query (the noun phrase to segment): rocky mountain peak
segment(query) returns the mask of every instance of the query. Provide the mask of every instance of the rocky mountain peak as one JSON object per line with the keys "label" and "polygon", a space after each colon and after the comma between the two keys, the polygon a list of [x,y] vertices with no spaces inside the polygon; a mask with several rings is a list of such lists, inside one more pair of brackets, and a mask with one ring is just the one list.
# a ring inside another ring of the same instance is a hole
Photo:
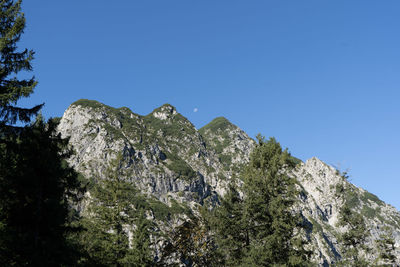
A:
{"label": "rocky mountain peak", "polygon": [[220,131],[225,131],[229,129],[235,128],[239,128],[237,126],[232,123],[227,119],[224,117],[218,117],[214,119],[211,122],[204,126],[199,130],[201,133],[212,132],[214,133]]}
{"label": "rocky mountain peak", "polygon": [[164,120],[168,119],[177,114],[176,108],[173,106],[167,103],[156,109],[151,113],[153,116],[159,119]]}
{"label": "rocky mountain peak", "polygon": [[247,163],[251,151],[256,142],[248,136],[244,131],[224,117],[217,117],[199,130],[206,142],[218,155],[220,162],[224,165],[226,169],[231,171],[232,174],[237,172],[236,168],[240,168],[241,165]]}
{"label": "rocky mountain peak", "polygon": [[[217,203],[220,196],[224,195],[228,183],[235,177],[240,177],[240,170],[248,162],[250,154],[256,142],[243,131],[224,117],[218,117],[199,130],[186,118],[177,112],[174,106],[165,104],[146,116],[136,114],[127,108],[114,108],[93,100],[81,99],[71,104],[62,117],[58,129],[63,137],[69,137],[69,141],[76,153],[69,160],[70,165],[85,176],[97,179],[105,178],[103,172],[117,153],[122,152],[124,159],[123,174],[143,192],[168,205],[175,201],[192,207],[206,202]],[[364,217],[370,233],[369,245],[372,249],[384,226],[388,226],[395,239],[396,247],[400,247],[400,214],[396,209],[380,200],[374,195],[351,184],[344,174],[315,157],[304,162],[298,161],[296,168],[290,172],[296,179],[301,192],[299,208],[300,212],[311,225],[310,239],[318,255],[321,266],[328,266],[340,258],[341,248],[338,239],[344,229],[337,226],[342,206],[346,203],[355,211]],[[371,253],[371,261],[376,258],[377,250]]]}

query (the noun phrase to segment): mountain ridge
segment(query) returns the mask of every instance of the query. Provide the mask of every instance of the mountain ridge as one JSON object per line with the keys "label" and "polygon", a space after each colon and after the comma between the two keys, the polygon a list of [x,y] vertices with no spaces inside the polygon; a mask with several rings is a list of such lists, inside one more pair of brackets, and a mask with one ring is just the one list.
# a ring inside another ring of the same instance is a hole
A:
{"label": "mountain ridge", "polygon": [[[78,171],[89,177],[95,176],[103,179],[102,172],[117,152],[122,152],[127,163],[124,168],[127,180],[131,181],[143,192],[156,198],[163,203],[170,205],[172,200],[181,203],[185,203],[192,207],[206,203],[217,205],[219,197],[225,194],[228,182],[235,178],[240,178],[240,169],[247,163],[255,141],[239,128],[224,117],[218,117],[198,130],[194,126],[188,119],[176,111],[176,108],[169,104],[164,104],[145,116],[136,114],[127,108],[113,108],[96,101],[88,100],[78,100],[70,105],[60,121],[59,130],[63,137],[68,137],[76,153],[70,160],[70,164]],[[349,183],[344,174],[315,157],[304,162],[298,161],[296,167],[291,173],[297,180],[304,193],[300,200],[298,209],[313,227],[310,237],[315,250],[320,253],[315,257],[320,265],[332,264],[340,258],[341,245],[338,240],[339,234],[345,230],[336,226],[339,212],[344,203],[350,203],[354,212],[360,213],[368,220],[371,247],[379,237],[383,226],[389,226],[396,241],[398,259],[400,255],[400,213],[392,206],[388,205],[372,194]],[[370,259],[374,260],[377,252],[371,254]]]}

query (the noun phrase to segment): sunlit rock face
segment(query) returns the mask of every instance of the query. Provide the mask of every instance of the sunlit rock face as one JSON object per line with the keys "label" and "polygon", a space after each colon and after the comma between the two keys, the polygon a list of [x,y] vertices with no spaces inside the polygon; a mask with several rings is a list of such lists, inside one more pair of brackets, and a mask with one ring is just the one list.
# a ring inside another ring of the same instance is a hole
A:
{"label": "sunlit rock face", "polygon": [[[67,137],[75,152],[68,163],[85,176],[95,179],[105,179],[104,172],[110,162],[118,153],[122,153],[124,159],[122,168],[125,179],[133,183],[144,193],[155,198],[168,205],[173,201],[193,207],[207,203],[218,205],[219,199],[226,192],[227,184],[235,177],[240,178],[241,170],[249,160],[250,154],[256,142],[243,131],[223,117],[216,118],[198,131],[191,122],[176,111],[175,107],[168,104],[162,106],[145,116],[136,114],[127,108],[112,108],[96,101],[80,100],[70,105],[65,112],[57,128],[63,137]],[[308,236],[314,252],[314,259],[322,266],[331,265],[340,258],[343,249],[338,242],[339,235],[347,229],[338,227],[339,213],[345,201],[349,201],[353,211],[363,215],[367,223],[369,234],[368,245],[372,251],[366,256],[373,262],[378,254],[376,242],[386,225],[395,238],[398,258],[400,259],[400,213],[393,207],[383,202],[372,194],[349,183],[343,175],[334,168],[314,157],[304,162],[299,162],[295,168],[288,173],[297,179],[300,193],[296,210],[302,214],[311,227]]]}

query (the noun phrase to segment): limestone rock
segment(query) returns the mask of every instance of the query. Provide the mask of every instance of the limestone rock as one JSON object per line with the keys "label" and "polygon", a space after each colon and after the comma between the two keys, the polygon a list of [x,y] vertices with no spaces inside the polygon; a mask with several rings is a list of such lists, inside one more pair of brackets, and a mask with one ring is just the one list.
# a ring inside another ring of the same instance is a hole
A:
{"label": "limestone rock", "polygon": [[[166,104],[145,116],[134,113],[127,108],[113,108],[92,100],[80,100],[70,105],[61,119],[58,129],[62,136],[68,138],[75,151],[68,163],[88,178],[105,179],[104,172],[110,161],[120,152],[124,157],[123,171],[125,179],[132,182],[144,193],[168,205],[175,203],[182,203],[192,208],[207,201],[214,205],[218,205],[218,198],[224,194],[228,183],[235,177],[240,177],[240,169],[249,161],[250,153],[256,143],[246,133],[223,117],[217,118],[199,130],[188,120],[176,111],[175,107]],[[372,194],[349,183],[339,171],[316,158],[312,158],[304,162],[300,162],[290,174],[297,179],[300,192],[298,210],[311,226],[310,240],[315,252],[314,257],[321,266],[327,266],[340,259],[342,248],[338,242],[338,238],[343,229],[337,226],[339,212],[345,201],[350,201],[353,211],[362,214],[366,220],[370,235],[367,245],[372,248],[369,258],[372,262],[378,255],[375,243],[385,226],[390,228],[395,239],[398,259],[400,259],[400,213],[393,207],[385,203]]]}

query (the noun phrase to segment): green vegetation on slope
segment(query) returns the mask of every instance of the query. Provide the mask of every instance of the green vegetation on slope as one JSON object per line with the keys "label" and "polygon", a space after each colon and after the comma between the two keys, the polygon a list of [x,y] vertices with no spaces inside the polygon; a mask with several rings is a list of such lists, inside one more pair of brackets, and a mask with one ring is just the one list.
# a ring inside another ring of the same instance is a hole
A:
{"label": "green vegetation on slope", "polygon": [[218,130],[222,130],[223,131],[229,128],[235,127],[231,122],[224,117],[218,117],[214,119],[211,122],[199,129],[199,131],[202,135],[208,130],[214,133],[218,131]]}
{"label": "green vegetation on slope", "polygon": [[169,163],[165,166],[179,176],[176,178],[182,178],[186,180],[190,181],[197,176],[197,174],[193,169],[192,167],[179,157],[175,154],[167,152],[165,153],[166,157],[169,161],[171,163]]}
{"label": "green vegetation on slope", "polygon": [[153,115],[157,112],[162,112],[162,108],[166,107],[172,110],[175,110],[175,108],[169,104],[165,104],[161,107],[156,109],[151,113],[143,117],[145,123],[155,136],[160,129],[163,137],[171,137],[180,138],[186,135],[192,135],[196,132],[195,128],[189,120],[182,115],[178,113],[173,114],[166,114],[169,115],[168,119],[164,120],[158,118]]}
{"label": "green vegetation on slope", "polygon": [[297,192],[295,188],[295,180],[281,171],[291,165],[289,153],[281,148],[280,144],[273,138],[267,141],[259,135],[258,143],[251,154],[250,160],[243,173],[242,197],[233,182],[228,191],[222,199],[220,207],[216,208],[211,219],[217,245],[217,252],[223,260],[223,265],[228,266],[309,266],[309,259],[310,252],[306,250],[302,239],[295,234],[304,231],[304,227],[300,222],[300,218],[291,212],[292,208],[296,201]]}
{"label": "green vegetation on slope", "polygon": [[229,135],[228,131],[237,128],[235,125],[233,125],[230,121],[223,117],[217,117],[209,123],[200,129],[199,132],[204,138],[209,146],[216,152],[218,156],[219,162],[223,164],[225,170],[230,170],[232,163],[232,155],[224,153],[224,149],[231,145],[231,139]]}
{"label": "green vegetation on slope", "polygon": [[78,106],[94,108],[96,108],[106,107],[113,108],[106,105],[95,100],[83,99],[79,99],[71,104],[71,105]]}

